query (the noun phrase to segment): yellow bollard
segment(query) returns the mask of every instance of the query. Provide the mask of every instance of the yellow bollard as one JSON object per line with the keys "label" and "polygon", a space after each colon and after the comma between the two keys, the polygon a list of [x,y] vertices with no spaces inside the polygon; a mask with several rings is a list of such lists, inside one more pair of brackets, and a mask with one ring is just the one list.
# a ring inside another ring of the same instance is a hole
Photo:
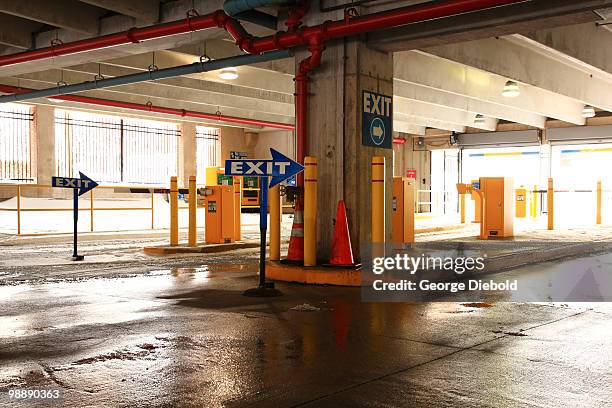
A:
{"label": "yellow bollard", "polygon": [[280,186],[277,185],[269,189],[269,201],[270,223],[270,254],[269,259],[272,261],[279,261],[280,259],[281,222],[281,207]]}
{"label": "yellow bollard", "polygon": [[531,217],[535,219],[536,217],[537,219],[537,205],[538,195],[537,190],[538,192],[538,186],[534,185],[530,207]]}
{"label": "yellow bollard", "polygon": [[188,185],[189,191],[188,201],[189,207],[189,214],[188,245],[192,247],[196,246],[197,242],[197,223],[196,219],[197,203],[196,176],[190,176]]}
{"label": "yellow bollard", "polygon": [[315,266],[317,262],[316,250],[317,246],[317,234],[316,229],[317,215],[318,173],[317,160],[315,157],[305,156],[304,163],[305,168],[304,173],[304,266]]}
{"label": "yellow bollard", "polygon": [[548,230],[554,230],[554,190],[553,179],[549,177],[548,181],[547,200],[548,223]]}
{"label": "yellow bollard", "polygon": [[416,219],[415,215],[415,209],[416,187],[413,180],[406,185],[408,201],[405,204],[406,208],[405,210],[408,215],[407,224],[408,224],[406,234],[407,232],[407,236],[404,242],[415,243],[415,223]]}
{"label": "yellow bollard", "polygon": [[466,220],[466,199],[465,194],[459,194],[460,198],[460,208],[461,224],[465,224]]}
{"label": "yellow bollard", "polygon": [[169,197],[170,201],[170,246],[178,246],[178,185],[177,176],[172,176],[170,183],[170,193]]}
{"label": "yellow bollard", "polygon": [[371,237],[372,243],[379,244],[385,244],[385,158],[381,156],[372,157],[371,168],[372,166],[371,175],[372,190],[371,195],[372,214]]}
{"label": "yellow bollard", "polygon": [[601,226],[602,222],[602,182],[598,180],[597,185],[597,203],[596,224]]}
{"label": "yellow bollard", "polygon": [[241,211],[242,189],[242,177],[235,177],[233,182],[234,188],[234,241],[241,241]]}

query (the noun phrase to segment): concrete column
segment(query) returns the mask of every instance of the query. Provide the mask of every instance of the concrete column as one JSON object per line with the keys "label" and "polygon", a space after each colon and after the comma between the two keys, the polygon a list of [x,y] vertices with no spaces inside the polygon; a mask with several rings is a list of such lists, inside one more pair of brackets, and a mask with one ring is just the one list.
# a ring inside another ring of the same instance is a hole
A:
{"label": "concrete column", "polygon": [[[34,119],[31,130],[32,134],[32,165],[36,172],[36,179],[38,184],[51,185],[51,177],[56,176],[55,137],[54,108],[51,106],[45,106],[39,105],[34,108]],[[24,195],[38,197],[52,197],[52,189],[44,189],[24,189]],[[73,176],[71,175],[60,175],[63,176]]]}
{"label": "concrete column", "polygon": [[[178,146],[178,170],[179,184],[186,188],[188,187],[189,177],[197,175],[197,166],[196,131],[196,123],[185,122],[181,124],[181,135]],[[197,180],[198,183],[203,183],[203,180]]]}
{"label": "concrete column", "polygon": [[[331,251],[333,231],[333,219],[336,214],[336,205],[339,199],[345,199],[353,248],[356,259],[360,259],[362,245],[369,245],[371,241],[371,200],[370,165],[372,156],[384,156],[386,160],[386,173],[388,177],[386,192],[386,221],[387,241],[391,240],[391,210],[393,165],[392,150],[362,146],[361,138],[362,114],[362,91],[367,90],[387,95],[393,95],[393,55],[369,49],[358,40],[347,40],[338,44],[326,46],[321,66],[311,74],[308,123],[309,133],[306,154],[318,158],[319,178],[318,195],[317,256],[322,259],[328,259]],[[296,58],[297,64],[309,54],[302,52]]]}

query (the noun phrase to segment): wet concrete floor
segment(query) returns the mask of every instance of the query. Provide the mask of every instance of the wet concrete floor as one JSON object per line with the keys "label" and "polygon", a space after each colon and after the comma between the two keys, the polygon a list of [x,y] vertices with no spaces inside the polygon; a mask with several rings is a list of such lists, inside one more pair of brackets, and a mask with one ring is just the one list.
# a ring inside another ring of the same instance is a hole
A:
{"label": "wet concrete floor", "polygon": [[[557,407],[612,407],[612,306],[608,304],[558,304],[496,303],[491,305],[448,303],[362,303],[359,289],[280,284],[284,296],[271,299],[246,298],[240,292],[257,284],[255,251],[172,261],[172,266],[138,263],[81,266],[88,271],[79,275],[77,266],[68,266],[34,270],[35,279],[27,280],[28,270],[6,269],[0,284],[0,407],[31,406],[100,407]],[[63,399],[49,402],[17,402],[8,398],[9,389],[57,387],[63,391]],[[521,269],[504,274],[521,274]]]}

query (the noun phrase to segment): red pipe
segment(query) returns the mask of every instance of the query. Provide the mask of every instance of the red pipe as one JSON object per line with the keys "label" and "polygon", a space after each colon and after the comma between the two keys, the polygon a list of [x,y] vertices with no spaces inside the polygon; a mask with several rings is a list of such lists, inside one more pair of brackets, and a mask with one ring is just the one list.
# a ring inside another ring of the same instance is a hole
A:
{"label": "red pipe", "polygon": [[278,33],[274,35],[260,38],[256,38],[249,35],[245,37],[234,37],[238,46],[248,53],[258,53],[310,44],[314,40],[321,41],[361,34],[372,31],[405,25],[418,22],[451,16],[515,3],[524,2],[530,0],[446,0],[434,3],[428,3],[372,14],[335,21],[329,21],[317,26],[299,28],[293,31]]}
{"label": "red pipe", "polygon": [[133,28],[126,31],[94,38],[67,43],[52,44],[51,46],[34,50],[2,56],[0,56],[0,66],[5,66],[30,61],[55,57],[59,56],[132,43],[136,43],[147,40],[173,35],[191,32],[209,28],[226,28],[219,23],[224,19],[220,18],[221,15],[225,16],[222,10],[211,14],[202,16],[193,16],[189,15],[186,19],[163,24],[140,28]]}
{"label": "red pipe", "polygon": [[387,28],[499,6],[520,2],[528,0],[446,0],[438,3],[411,6],[390,11],[325,23],[319,26],[298,28],[294,25],[295,30],[261,38],[255,38],[247,33],[239,23],[220,10],[204,16],[189,16],[183,20],[141,28],[134,28],[118,33],[67,43],[61,43],[35,50],[0,56],[0,66],[5,66],[30,61],[127,44],[215,27],[224,28],[236,41],[240,48],[250,53],[258,53],[309,44],[315,38],[325,41],[330,39],[353,35],[384,28]]}
{"label": "red pipe", "polygon": [[[125,102],[75,95],[52,96],[50,99],[112,107],[149,112],[166,114],[184,117],[189,117],[213,120],[222,122],[246,125],[252,125],[287,130],[295,130],[295,125],[280,123],[224,115],[220,114],[211,114],[200,112],[174,108],[158,107],[151,104],[141,104]],[[31,92],[32,89],[23,88],[0,84],[0,92],[5,93],[22,93]]]}

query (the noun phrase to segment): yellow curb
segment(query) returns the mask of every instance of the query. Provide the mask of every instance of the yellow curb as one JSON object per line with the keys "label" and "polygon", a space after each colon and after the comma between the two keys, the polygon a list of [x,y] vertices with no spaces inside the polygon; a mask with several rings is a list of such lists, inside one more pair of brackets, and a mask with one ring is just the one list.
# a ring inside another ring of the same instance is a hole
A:
{"label": "yellow curb", "polygon": [[259,247],[259,243],[251,242],[235,242],[237,243],[219,244],[213,244],[193,247],[183,246],[173,246],[151,247],[147,247],[143,248],[144,252],[151,255],[163,255],[186,254],[190,254],[213,253],[229,251],[238,249],[253,248]]}
{"label": "yellow curb", "polygon": [[268,261],[266,269],[266,277],[272,280],[308,284],[330,285],[341,286],[350,286],[357,287],[361,286],[361,273],[360,269],[336,267],[325,267],[321,266],[311,267],[307,267],[296,265],[289,265],[274,261]]}

